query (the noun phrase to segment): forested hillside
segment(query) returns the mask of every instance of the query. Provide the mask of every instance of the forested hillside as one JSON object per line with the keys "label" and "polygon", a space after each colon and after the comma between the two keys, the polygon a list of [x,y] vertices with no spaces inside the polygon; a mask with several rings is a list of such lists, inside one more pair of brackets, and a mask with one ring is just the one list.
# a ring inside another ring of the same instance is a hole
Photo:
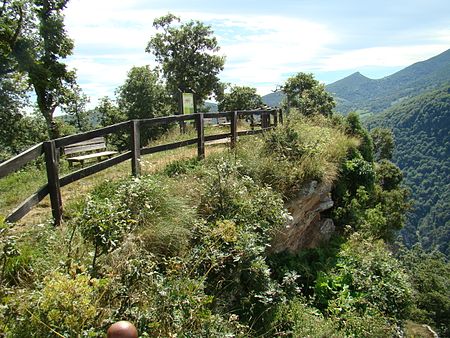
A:
{"label": "forested hillside", "polygon": [[450,238],[450,167],[449,163],[450,153],[450,86],[446,85],[440,89],[423,94],[398,104],[381,114],[369,119],[368,124],[371,129],[378,126],[392,129],[395,137],[396,147],[394,154],[394,161],[403,170],[406,184],[410,187],[415,204],[413,212],[402,232],[407,244],[411,244],[418,241],[427,249],[437,247],[448,256],[450,252],[449,242]]}
{"label": "forested hillside", "polygon": [[345,114],[351,111],[358,111],[375,114],[380,112],[403,100],[436,88],[450,81],[450,49],[440,54],[425,61],[416,63],[389,76],[376,80],[370,79],[362,75],[358,72],[326,86],[327,90],[334,95],[337,103],[336,111]]}

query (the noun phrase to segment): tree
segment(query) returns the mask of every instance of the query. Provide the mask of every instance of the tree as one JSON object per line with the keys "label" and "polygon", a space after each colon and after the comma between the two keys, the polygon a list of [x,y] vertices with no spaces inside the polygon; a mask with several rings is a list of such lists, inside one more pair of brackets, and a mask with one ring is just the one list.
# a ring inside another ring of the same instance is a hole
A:
{"label": "tree", "polygon": [[346,133],[352,136],[358,137],[361,141],[361,143],[358,150],[366,161],[372,162],[374,159],[374,147],[372,139],[368,131],[362,126],[359,116],[356,112],[350,112],[346,118]]}
{"label": "tree", "polygon": [[261,96],[256,93],[256,89],[254,88],[243,86],[233,86],[230,92],[224,94],[219,103],[218,107],[219,111],[249,110],[254,109],[260,108],[263,104]]}
{"label": "tree", "polygon": [[152,70],[148,65],[140,67],[133,67],[129,72],[124,84],[118,88],[116,93],[119,109],[126,115],[128,119],[137,119],[150,118],[168,115],[170,112],[167,105],[168,101],[168,95],[165,87],[161,82],[156,71]]}
{"label": "tree", "polygon": [[383,160],[381,159],[391,160],[395,146],[393,134],[391,130],[384,128],[374,128],[370,134],[372,138],[374,146],[374,151],[375,159],[378,161]]}
{"label": "tree", "polygon": [[1,158],[6,158],[15,153],[20,152],[21,142],[17,142],[17,135],[20,131],[21,123],[23,116],[22,111],[28,102],[27,91],[28,87],[26,79],[23,74],[16,71],[16,65],[11,55],[11,46],[17,38],[22,26],[26,20],[25,14],[18,1],[3,1],[0,7],[0,146],[2,150]]}
{"label": "tree", "polygon": [[59,133],[53,118],[54,113],[57,107],[68,102],[67,91],[75,82],[75,72],[68,70],[65,64],[59,61],[72,54],[73,42],[67,35],[64,26],[62,11],[66,6],[69,0],[4,0],[0,11],[2,19],[1,25],[2,29],[2,41],[1,45],[2,51],[6,53],[3,57],[9,61],[8,72],[22,72],[27,75],[29,84],[33,87],[39,109],[46,122],[50,138],[57,138]]}
{"label": "tree", "polygon": [[283,92],[285,93],[287,102],[283,103],[289,108],[297,108],[301,114],[306,115],[321,114],[326,116],[330,116],[335,105],[333,97],[325,91],[325,86],[317,81],[312,74],[310,74],[300,72],[294,76],[287,79],[286,83],[282,87]]}
{"label": "tree", "polygon": [[415,291],[413,295],[415,306],[412,312],[412,319],[417,322],[430,324],[439,331],[440,336],[445,337],[450,336],[450,263],[446,257],[438,251],[433,251],[429,253],[425,252],[420,244],[416,244],[410,249],[403,248],[400,252],[400,259],[404,266],[405,270],[409,272],[410,279]]}
{"label": "tree", "polygon": [[[98,114],[99,116],[101,126],[105,127],[111,125],[122,122],[127,120],[127,117],[108,96],[101,98],[99,104],[94,109],[94,113]],[[129,132],[118,132],[107,136],[108,144],[114,145],[117,149],[122,150],[129,149]]]}
{"label": "tree", "polygon": [[[219,50],[219,46],[211,28],[198,21],[191,21],[187,23],[176,25],[181,19],[171,14],[154,19],[153,25],[155,28],[163,31],[154,35],[150,40],[146,49],[146,52],[154,54],[156,61],[160,63],[161,70],[166,80],[168,89],[174,99],[178,97],[179,90],[183,91],[188,90],[194,91],[196,100],[199,105],[214,92],[216,95],[223,88],[219,82],[218,73],[223,70],[224,62],[224,57],[216,55]],[[173,100],[174,103],[179,101]]]}
{"label": "tree", "polygon": [[101,126],[105,127],[114,124],[122,122],[128,120],[125,114],[121,112],[117,106],[109,97],[105,96],[99,100],[99,104],[97,106],[94,110],[99,116]]}
{"label": "tree", "polygon": [[[144,66],[140,67],[134,67],[128,72],[128,76],[124,84],[116,91],[119,109],[127,119],[137,119],[152,118],[160,116],[165,116],[170,114],[168,103],[168,95],[165,87],[161,82],[156,71],[151,70],[149,66]],[[146,128],[141,131],[141,137],[144,142],[159,135],[162,128]]]}
{"label": "tree", "polygon": [[27,86],[22,76],[16,73],[0,75],[0,146],[5,154],[2,156],[11,155],[20,152],[23,145],[18,141],[17,136],[21,131],[23,117],[23,109],[29,100],[26,92]]}
{"label": "tree", "polygon": [[88,104],[90,100],[88,96],[82,92],[82,90],[76,83],[67,94],[66,98],[67,98],[68,103],[61,109],[65,112],[72,118],[69,123],[75,126],[79,131],[84,132],[90,130],[92,127],[91,121],[89,119],[89,113],[86,108],[87,102]]}

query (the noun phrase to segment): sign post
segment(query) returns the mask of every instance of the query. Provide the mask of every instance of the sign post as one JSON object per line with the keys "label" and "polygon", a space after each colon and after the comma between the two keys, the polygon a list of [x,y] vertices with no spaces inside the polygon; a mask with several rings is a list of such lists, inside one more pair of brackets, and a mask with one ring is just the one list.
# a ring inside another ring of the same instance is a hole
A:
{"label": "sign post", "polygon": [[192,93],[182,93],[182,113],[185,114],[194,114],[195,112],[194,94]]}
{"label": "sign post", "polygon": [[[180,90],[179,103],[179,114],[182,115],[188,114],[192,114],[196,113],[196,104],[194,94],[193,92],[184,92]],[[186,123],[183,121],[180,122],[180,127],[181,133],[185,133],[186,131]]]}

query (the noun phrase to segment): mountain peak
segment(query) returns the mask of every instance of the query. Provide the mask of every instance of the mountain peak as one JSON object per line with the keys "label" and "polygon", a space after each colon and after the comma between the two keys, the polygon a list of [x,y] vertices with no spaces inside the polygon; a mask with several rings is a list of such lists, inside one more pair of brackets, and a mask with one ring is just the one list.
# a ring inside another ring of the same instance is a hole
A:
{"label": "mountain peak", "polygon": [[449,82],[450,76],[450,50],[448,50],[427,60],[415,63],[395,73],[380,79],[375,80],[366,77],[359,72],[356,72],[340,80],[326,86],[327,90],[335,96],[337,103],[336,110],[344,114],[354,110],[364,110],[374,113],[378,113],[389,107],[396,102],[409,97],[414,96]]}
{"label": "mountain peak", "polygon": [[354,73],[337,81],[327,86],[331,87],[335,84],[339,84],[352,85],[361,85],[362,83],[366,83],[372,81],[374,81],[373,80],[365,76],[358,71]]}

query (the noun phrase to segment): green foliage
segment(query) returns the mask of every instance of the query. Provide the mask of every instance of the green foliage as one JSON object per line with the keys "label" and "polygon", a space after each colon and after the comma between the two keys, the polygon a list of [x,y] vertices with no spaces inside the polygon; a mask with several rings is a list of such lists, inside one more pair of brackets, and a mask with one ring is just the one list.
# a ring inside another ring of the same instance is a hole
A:
{"label": "green foliage", "polygon": [[282,127],[271,133],[270,133],[265,142],[264,146],[264,150],[265,154],[273,154],[281,160],[285,159],[293,161],[298,160],[305,154],[307,150],[301,139],[301,137],[297,131],[291,125],[287,124]]}
{"label": "green foliage", "polygon": [[246,144],[242,142],[237,154],[244,165],[244,170],[259,183],[269,185],[275,190],[283,194],[286,199],[294,197],[306,182],[313,180],[331,184],[336,178],[339,164],[350,149],[355,147],[357,143],[356,139],[346,136],[342,130],[325,117],[319,116],[308,118],[297,116],[271,132],[265,134],[263,140],[257,142],[253,141]]}
{"label": "green foliage", "polygon": [[45,122],[43,118],[34,114],[26,116],[5,117],[5,123],[0,125],[0,161],[6,160],[16,155],[37,143],[47,140],[48,138],[47,130]]}
{"label": "green foliage", "polygon": [[94,272],[96,269],[96,261],[98,257],[111,251],[116,249],[125,236],[131,229],[132,221],[130,213],[126,210],[118,209],[113,201],[106,200],[100,203],[98,202],[89,201],[79,221],[82,236],[87,241],[93,244],[95,249],[93,257],[92,267]]}
{"label": "green foliage", "polygon": [[11,64],[11,71],[27,74],[28,82],[33,88],[36,95],[37,105],[46,122],[48,133],[51,138],[59,137],[59,132],[53,120],[53,115],[57,107],[66,104],[70,99],[67,94],[75,83],[75,72],[67,70],[65,64],[60,61],[72,53],[73,41],[67,36],[64,26],[62,10],[66,7],[68,0],[46,0],[42,1],[5,1],[2,9],[8,12],[6,16],[10,19],[2,23],[9,27],[7,37],[2,45]]}
{"label": "green foliage", "polygon": [[190,89],[194,92],[198,105],[214,92],[217,96],[223,89],[219,81],[218,74],[223,69],[224,63],[224,57],[216,55],[219,50],[219,46],[211,28],[198,21],[191,21],[177,25],[180,19],[172,14],[168,14],[154,20],[153,25],[157,30],[163,30],[154,35],[150,40],[146,49],[146,52],[154,54],[157,62],[160,64],[163,75],[166,80],[169,92],[173,95],[174,103],[177,102],[179,90],[185,91]]}
{"label": "green foliage", "polygon": [[362,126],[357,113],[350,113],[345,119],[335,122],[344,124],[347,133],[361,139],[361,143],[357,149],[352,149],[343,163],[341,176],[334,189],[333,196],[336,206],[332,213],[337,224],[343,226],[349,226],[371,237],[392,240],[396,232],[403,227],[405,220],[405,214],[410,207],[408,190],[401,185],[403,177],[400,169],[386,159],[382,159],[377,163],[373,163],[374,151],[372,140],[366,129]]}
{"label": "green foliage", "polygon": [[243,86],[232,86],[229,93],[225,93],[219,102],[218,107],[219,111],[225,111],[248,110],[257,109],[261,107],[263,104],[261,96],[256,93],[256,88],[254,88]]}
{"label": "green foliage", "polygon": [[450,174],[448,163],[449,154],[450,98],[450,88],[447,84],[438,90],[428,92],[401,102],[376,117],[367,121],[370,128],[380,127],[392,129],[397,145],[392,161],[403,170],[405,184],[411,189],[411,196],[414,201],[414,208],[402,233],[405,243],[410,246],[417,242],[421,243],[426,250],[437,248],[445,254],[449,253],[450,228],[449,207],[450,184],[449,180]]}
{"label": "green foliage", "polygon": [[379,161],[383,159],[387,160],[391,160],[393,155],[394,148],[395,146],[393,133],[388,129],[379,128],[375,128],[370,131],[370,135],[373,141],[374,146],[375,160]]}
{"label": "green foliage", "polygon": [[170,177],[172,177],[180,175],[184,175],[188,173],[200,165],[200,161],[196,158],[190,158],[192,159],[184,160],[180,160],[174,161],[170,163],[165,167],[164,172]]}
{"label": "green foliage", "polygon": [[[168,94],[165,87],[160,80],[157,72],[153,70],[148,66],[141,67],[134,67],[129,71],[124,84],[118,88],[116,93],[119,110],[123,113],[125,120],[153,118],[172,114],[168,107]],[[157,138],[165,129],[161,127],[141,128],[141,141],[144,146],[149,140]]]}
{"label": "green foliage", "polygon": [[297,108],[301,114],[306,115],[321,114],[326,116],[330,116],[335,105],[335,103],[332,96],[325,91],[325,86],[314,79],[313,74],[299,73],[294,76],[289,78],[288,78],[282,89],[286,96],[287,102],[285,103],[288,108]]}
{"label": "green foliage", "polygon": [[200,213],[209,221],[213,221],[224,219],[232,220],[238,223],[258,222],[252,226],[259,228],[264,235],[268,231],[273,231],[284,223],[285,219],[285,213],[280,195],[275,192],[269,187],[263,187],[257,186],[251,177],[240,174],[240,164],[226,161],[222,159],[215,163],[215,167],[209,172],[205,180],[205,189],[199,207]]}
{"label": "green foliage", "polygon": [[43,337],[51,335],[66,336],[95,336],[96,331],[95,327],[99,324],[99,310],[97,306],[102,296],[107,280],[91,279],[89,276],[82,274],[71,276],[57,272],[52,273],[43,280],[41,289],[36,291],[27,299],[22,304],[18,304],[19,317],[13,331],[15,336],[25,336],[32,332],[34,336]]}
{"label": "green foliage", "polygon": [[346,124],[347,134],[360,138],[361,144],[358,149],[365,161],[369,161],[370,162],[374,160],[374,148],[372,139],[368,131],[364,127],[361,123],[358,114],[354,112],[350,112],[346,118]]}
{"label": "green foliage", "polygon": [[16,236],[9,234],[9,226],[2,221],[4,220],[0,220],[0,248],[1,252],[0,255],[1,269],[0,282],[5,283],[9,282],[15,278],[13,276],[17,274],[14,262],[10,263],[14,260],[17,260],[17,258],[21,253],[17,246],[16,241]]}
{"label": "green foliage", "polygon": [[90,101],[88,96],[82,92],[82,90],[77,84],[73,84],[71,90],[67,92],[66,97],[67,101],[66,105],[62,107],[63,111],[70,116],[69,123],[77,128],[77,132],[85,132],[93,128],[89,117],[89,113],[86,108],[86,106]]}
{"label": "green foliage", "polygon": [[391,190],[397,188],[403,180],[403,174],[401,170],[394,164],[388,160],[384,159],[376,163],[376,182],[385,190]]}
{"label": "green foliage", "polygon": [[[99,103],[95,109],[95,111],[100,117],[100,125],[104,127],[128,120],[126,114],[118,108],[116,104],[108,97],[104,97],[99,100]],[[129,149],[130,140],[129,133],[123,132],[119,132],[106,136],[108,143],[114,145],[118,150],[122,150]]]}
{"label": "green foliage", "polygon": [[206,293],[204,281],[204,276],[196,276],[195,269],[199,263],[189,257],[185,260],[177,257],[156,261],[154,256],[145,251],[128,247],[114,253],[122,264],[111,266],[109,274],[113,276],[109,291],[114,311],[111,317],[110,322],[126,318],[135,324],[141,335],[153,337],[184,336],[204,337],[233,335],[240,336],[249,329],[230,316],[215,313],[211,310],[212,296]]}
{"label": "green foliage", "polygon": [[405,249],[400,252],[400,259],[409,275],[414,291],[413,295],[414,299],[414,306],[411,318],[420,323],[426,323],[437,329],[440,335],[444,337],[448,336],[450,332],[450,264],[446,259],[444,255],[439,252],[426,253],[418,243],[409,250]]}
{"label": "green foliage", "polygon": [[93,243],[97,254],[94,258],[115,250],[130,232],[137,230],[149,251],[163,256],[178,254],[187,243],[189,236],[186,229],[194,219],[193,211],[186,205],[181,197],[172,196],[168,190],[170,185],[166,180],[166,184],[161,185],[161,178],[145,177],[139,179],[128,179],[121,181],[104,183],[96,188],[86,206],[81,217],[78,221],[83,237]]}
{"label": "green foliage", "polygon": [[[27,85],[23,75],[18,73],[7,74],[3,74],[0,68],[0,147],[4,150],[0,152],[0,159],[7,156],[1,154],[2,153],[16,153],[20,151],[23,146],[20,141],[23,137],[19,137],[23,134],[23,121],[24,117],[21,113],[24,106],[26,106],[28,99],[26,93]],[[3,60],[2,56],[0,60]]]}
{"label": "green foliage", "polygon": [[338,317],[324,317],[322,313],[302,299],[293,299],[293,300],[279,307],[274,327],[274,334],[282,336],[286,335],[296,337],[319,337],[323,338],[327,337],[381,337],[396,336],[395,326],[391,325],[375,310],[370,313],[360,314],[355,311],[349,310]]}
{"label": "green foliage", "polygon": [[[375,164],[364,159],[360,153],[358,140],[364,132],[357,120],[349,127],[346,120],[318,115],[310,117],[297,116],[275,130],[262,136],[240,140],[233,152],[212,154],[202,161],[196,159],[176,161],[163,170],[164,175],[104,182],[93,190],[85,203],[80,203],[66,224],[58,230],[36,229],[26,235],[14,246],[21,253],[7,258],[13,263],[0,289],[5,305],[0,308],[0,328],[8,334],[18,336],[61,334],[67,336],[100,336],[113,321],[129,320],[135,324],[142,336],[220,337],[225,336],[247,337],[280,335],[323,337],[335,336],[380,337],[396,335],[403,319],[408,316],[412,300],[408,278],[383,241],[402,223],[402,203],[401,176],[388,160]],[[336,202],[337,225],[350,225],[357,233],[347,232],[331,241],[330,245],[293,253],[274,253],[272,248],[274,235],[284,230],[290,216],[283,203],[293,197],[312,179],[331,185],[341,173]],[[85,268],[93,257],[92,272],[98,279],[87,277]],[[28,270],[32,278],[22,278]],[[34,244],[38,249],[28,250]]]}
{"label": "green foliage", "polygon": [[341,337],[342,333],[338,331],[336,323],[331,320],[327,320],[322,314],[322,313],[313,307],[307,305],[306,300],[294,299],[285,304],[281,304],[277,310],[273,328],[272,336],[313,337]]}
{"label": "green foliage", "polygon": [[363,315],[375,309],[387,319],[391,318],[397,320],[406,318],[409,313],[412,302],[412,291],[407,276],[398,262],[386,248],[384,243],[380,240],[366,239],[359,233],[355,233],[350,237],[348,242],[343,245],[338,255],[337,265],[330,272],[322,274],[317,280],[315,293],[317,304],[333,315],[339,317],[348,310],[356,311]]}
{"label": "green foliage", "polygon": [[358,72],[326,86],[327,91],[333,94],[336,99],[337,105],[336,110],[341,113],[346,114],[351,111],[359,110],[376,114],[380,113],[398,103],[408,99],[439,87],[448,83],[450,79],[450,49],[440,54],[427,60],[416,63],[389,76],[379,79],[370,79],[362,75]]}

